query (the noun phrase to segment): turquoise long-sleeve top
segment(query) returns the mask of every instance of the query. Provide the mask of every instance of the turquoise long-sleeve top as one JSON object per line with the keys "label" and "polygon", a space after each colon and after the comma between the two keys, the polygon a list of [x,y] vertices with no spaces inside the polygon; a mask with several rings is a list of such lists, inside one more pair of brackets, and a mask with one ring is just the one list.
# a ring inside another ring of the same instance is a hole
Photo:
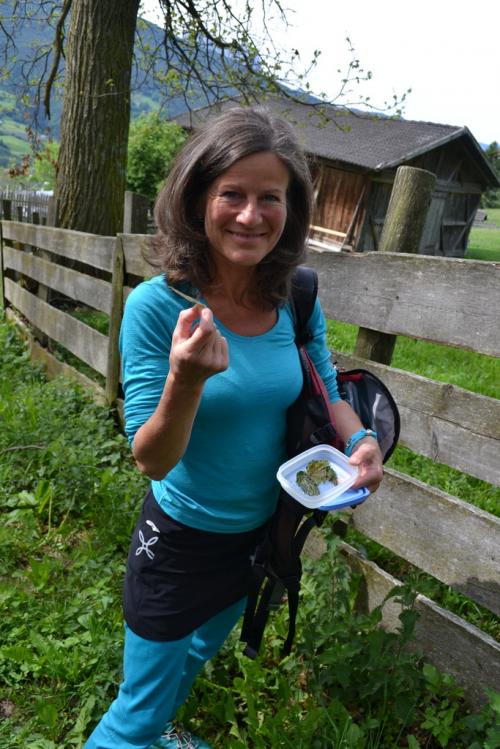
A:
{"label": "turquoise long-sleeve top", "polygon": [[[244,336],[234,333],[214,318],[215,323],[228,342],[229,368],[206,381],[187,449],[178,464],[161,480],[151,482],[154,496],[164,511],[175,520],[198,529],[217,532],[243,532],[259,527],[272,515],[280,492],[276,476],[278,468],[287,458],[285,447],[286,411],[299,395],[302,387],[302,374],[294,338],[293,320],[289,304],[279,308],[275,325],[263,335]],[[142,283],[133,290],[127,299],[120,335],[126,433],[131,443],[137,430],[154,412],[161,396],[169,368],[169,358],[172,336],[180,311],[190,305],[169,289],[165,276],[159,275]],[[339,399],[335,372],[326,343],[326,324],[318,299],[308,324],[313,336],[307,348],[325,384],[332,403]]]}

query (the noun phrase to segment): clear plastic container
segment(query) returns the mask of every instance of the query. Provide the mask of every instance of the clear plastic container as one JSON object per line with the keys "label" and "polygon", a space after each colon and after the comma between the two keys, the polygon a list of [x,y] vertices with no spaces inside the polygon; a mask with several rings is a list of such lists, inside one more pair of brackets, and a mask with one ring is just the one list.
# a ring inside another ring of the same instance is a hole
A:
{"label": "clear plastic container", "polygon": [[[348,491],[358,476],[358,468],[350,463],[343,453],[328,445],[317,445],[303,452],[281,465],[277,473],[277,478],[283,489],[294,498],[309,509],[339,509],[346,506],[352,506],[364,500],[369,494],[368,490],[363,489]],[[305,469],[312,460],[327,460],[332,469],[336,472],[338,483],[326,482],[318,484],[319,494],[312,496],[305,493],[297,483],[296,478],[298,473]]]}

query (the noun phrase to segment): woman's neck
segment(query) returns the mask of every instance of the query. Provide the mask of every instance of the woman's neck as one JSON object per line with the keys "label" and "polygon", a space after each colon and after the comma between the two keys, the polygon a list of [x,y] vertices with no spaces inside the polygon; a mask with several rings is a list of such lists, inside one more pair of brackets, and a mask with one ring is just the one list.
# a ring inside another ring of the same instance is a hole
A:
{"label": "woman's neck", "polygon": [[247,306],[253,308],[259,304],[259,296],[257,292],[255,268],[236,268],[226,272],[217,274],[215,278],[206,289],[202,290],[204,296],[208,299],[209,297],[214,298],[220,301],[224,300],[228,305]]}

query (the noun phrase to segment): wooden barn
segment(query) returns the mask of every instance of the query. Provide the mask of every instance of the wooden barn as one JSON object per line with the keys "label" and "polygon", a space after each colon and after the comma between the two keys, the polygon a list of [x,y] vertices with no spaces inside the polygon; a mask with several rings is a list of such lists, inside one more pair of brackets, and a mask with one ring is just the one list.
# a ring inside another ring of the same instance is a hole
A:
{"label": "wooden barn", "polygon": [[[499,183],[480,146],[467,127],[396,119],[325,106],[320,115],[308,105],[277,99],[266,100],[266,106],[290,120],[294,125],[312,162],[315,179],[316,210],[311,233],[311,243],[319,248],[364,251],[377,249],[397,168],[402,165],[418,167],[435,173],[437,180],[418,253],[462,257],[466,249],[470,229],[483,192]],[[178,117],[177,122],[189,128],[206,119],[208,108]],[[228,107],[235,104],[218,105]]]}

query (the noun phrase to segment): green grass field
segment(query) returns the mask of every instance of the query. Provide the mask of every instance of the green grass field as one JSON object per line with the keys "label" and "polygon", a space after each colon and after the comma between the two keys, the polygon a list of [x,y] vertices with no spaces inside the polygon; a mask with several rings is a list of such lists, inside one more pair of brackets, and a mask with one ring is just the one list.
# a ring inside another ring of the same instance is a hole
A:
{"label": "green grass field", "polygon": [[498,228],[480,227],[475,227],[471,230],[469,238],[468,246],[465,257],[471,259],[495,261],[500,261],[500,208],[492,209],[486,209],[487,215],[487,224],[493,224]]}
{"label": "green grass field", "polygon": [[[425,341],[398,336],[391,365],[427,377],[456,385],[490,397],[500,398],[500,360],[492,357]],[[357,326],[331,320],[328,324],[328,337],[329,345],[333,352],[353,353],[357,332]]]}

